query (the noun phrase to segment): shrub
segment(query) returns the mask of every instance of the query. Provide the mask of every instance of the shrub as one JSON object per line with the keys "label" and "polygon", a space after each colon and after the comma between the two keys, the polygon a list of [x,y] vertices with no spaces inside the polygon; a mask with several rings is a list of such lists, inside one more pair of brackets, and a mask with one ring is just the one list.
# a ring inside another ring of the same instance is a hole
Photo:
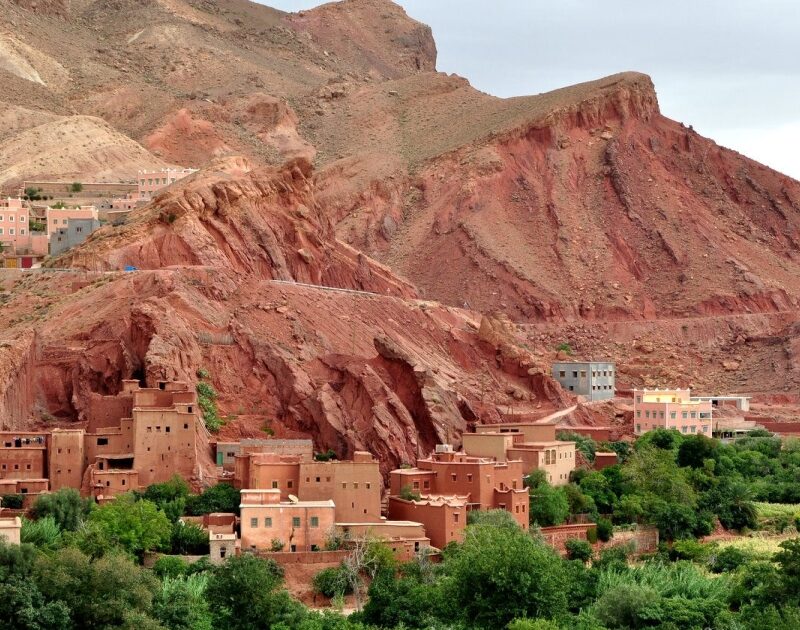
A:
{"label": "shrub", "polygon": [[78,491],[72,488],[63,488],[54,493],[44,494],[37,498],[31,511],[33,516],[37,519],[42,519],[46,517],[52,517],[61,530],[74,531],[87,519],[93,504],[87,499],[83,499]]}
{"label": "shrub", "polygon": [[70,192],[77,193],[82,191],[83,187],[81,183],[79,182],[73,182],[70,187]]}
{"label": "shrub", "polygon": [[572,355],[573,351],[569,343],[565,342],[563,342],[557,346],[556,349],[557,352],[563,352],[568,355]]}
{"label": "shrub", "polygon": [[586,533],[587,539],[590,544],[595,544],[598,540],[598,536],[597,527],[593,527],[588,529]]}
{"label": "shrub", "polygon": [[607,519],[603,518],[598,518],[596,525],[597,533],[597,537],[600,541],[604,542],[608,542],[612,538],[613,534],[613,526],[611,522]]}
{"label": "shrub", "polygon": [[195,524],[178,521],[172,525],[171,544],[172,552],[177,554],[200,555],[204,555],[209,553],[209,536],[202,528]]}
{"label": "shrub", "polygon": [[5,508],[12,509],[22,509],[24,504],[24,495],[20,494],[9,494],[0,496],[0,505]]}
{"label": "shrub", "polygon": [[328,449],[327,451],[314,454],[314,460],[317,461],[323,462],[335,460],[337,459],[336,454],[332,449]]}
{"label": "shrub", "polygon": [[186,575],[189,566],[187,562],[181,558],[176,556],[160,556],[153,565],[153,572],[162,579],[166,577],[175,578]]}
{"label": "shrub", "polygon": [[570,539],[566,541],[565,546],[567,553],[567,557],[571,560],[578,560],[585,563],[591,559],[592,555],[592,550],[591,546],[587,541],[579,539]]}
{"label": "shrub", "polygon": [[204,382],[200,382],[196,384],[196,389],[198,396],[198,404],[202,412],[205,425],[210,432],[215,433],[219,431],[225,422],[220,418],[216,401],[217,397],[217,393],[213,387],[209,384]]}
{"label": "shrub", "polygon": [[29,543],[41,548],[54,548],[59,545],[61,538],[61,531],[53,516],[49,516],[33,521],[22,518],[21,541],[24,543]]}
{"label": "shrub", "polygon": [[218,512],[239,513],[240,499],[240,493],[231,484],[225,483],[220,483],[207,489],[201,495],[191,495],[186,498],[186,512],[190,515],[196,516]]}
{"label": "shrub", "polygon": [[348,577],[348,573],[345,567],[342,566],[338,567],[331,567],[324,569],[316,574],[312,579],[312,585],[315,591],[329,598],[332,598],[338,595],[344,595],[352,592],[351,582]]}
{"label": "shrub", "polygon": [[196,376],[201,379],[208,379],[210,378],[210,374],[208,370],[204,368],[200,367],[202,368],[198,368],[196,372]]}
{"label": "shrub", "polygon": [[285,545],[283,541],[274,537],[271,541],[271,552],[279,552],[283,550]]}
{"label": "shrub", "polygon": [[749,559],[748,555],[743,550],[730,546],[722,549],[710,557],[709,566],[712,572],[717,573],[731,572],[746,563]]}
{"label": "shrub", "polygon": [[673,560],[687,560],[697,562],[705,562],[711,555],[715,549],[715,545],[701,543],[695,540],[683,540],[675,541],[670,551],[670,558]]}
{"label": "shrub", "polygon": [[414,491],[410,485],[405,485],[401,487],[399,496],[403,499],[409,501],[418,501],[421,499],[421,495],[417,492]]}

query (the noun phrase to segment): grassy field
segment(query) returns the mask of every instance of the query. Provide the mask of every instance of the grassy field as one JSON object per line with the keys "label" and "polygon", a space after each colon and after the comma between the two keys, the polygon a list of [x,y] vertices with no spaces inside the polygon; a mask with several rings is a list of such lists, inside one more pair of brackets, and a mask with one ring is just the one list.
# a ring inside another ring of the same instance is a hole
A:
{"label": "grassy field", "polygon": [[795,515],[800,515],[800,504],[781,504],[756,502],[755,504],[759,518],[766,519],[785,517],[793,519]]}
{"label": "grassy field", "polygon": [[774,553],[780,551],[779,543],[797,536],[794,533],[789,535],[775,536],[763,536],[741,537],[729,540],[721,540],[717,542],[719,550],[729,547],[733,547],[764,560],[770,559]]}

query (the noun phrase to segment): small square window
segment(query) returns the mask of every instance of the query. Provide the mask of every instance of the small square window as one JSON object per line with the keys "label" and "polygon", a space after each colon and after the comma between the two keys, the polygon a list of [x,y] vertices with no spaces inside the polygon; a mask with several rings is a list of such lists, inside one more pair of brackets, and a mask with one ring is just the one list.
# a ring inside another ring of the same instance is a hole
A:
{"label": "small square window", "polygon": [[292,520],[292,526],[295,527],[300,527],[301,525],[301,521],[300,517],[293,517]]}
{"label": "small square window", "polygon": [[264,527],[267,528],[271,528],[272,526],[272,518],[270,517],[265,517],[264,522]]}
{"label": "small square window", "polygon": [[310,519],[310,527],[315,528],[319,526],[319,518],[313,515]]}
{"label": "small square window", "polygon": [[257,528],[258,526],[258,518],[254,518],[256,517],[250,519],[250,524],[251,528]]}

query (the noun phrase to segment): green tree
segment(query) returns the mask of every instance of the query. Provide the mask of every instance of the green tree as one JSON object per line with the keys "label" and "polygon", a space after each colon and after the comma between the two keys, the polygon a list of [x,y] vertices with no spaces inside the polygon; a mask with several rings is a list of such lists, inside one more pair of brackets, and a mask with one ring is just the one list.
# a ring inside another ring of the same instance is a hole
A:
{"label": "green tree", "polygon": [[186,512],[191,515],[200,515],[218,512],[239,513],[240,499],[240,493],[231,484],[225,483],[220,483],[207,489],[201,495],[190,495],[186,500]]}
{"label": "green tree", "polygon": [[137,500],[131,493],[118,496],[112,501],[93,511],[89,518],[89,528],[97,532],[112,545],[118,545],[130,553],[140,556],[147,551],[165,548],[170,541],[171,527],[168,518],[149,500]]}
{"label": "green tree", "polygon": [[550,547],[519,530],[478,525],[467,527],[464,542],[453,557],[446,561],[445,570],[449,578],[445,584],[445,595],[460,613],[464,621],[479,627],[502,628],[514,618],[527,617],[555,618],[566,612],[566,582],[561,560]]}
{"label": "green tree", "polygon": [[61,542],[61,532],[59,527],[53,517],[49,516],[33,521],[23,517],[22,521],[21,538],[22,542],[32,544],[41,549],[46,548],[56,548]]}
{"label": "green tree", "polygon": [[567,557],[571,560],[578,560],[585,563],[591,559],[592,555],[592,547],[587,541],[579,539],[570,539],[566,541],[565,546],[567,553]]}
{"label": "green tree", "polygon": [[67,606],[62,602],[45,602],[44,598],[34,582],[28,579],[12,578],[0,584],[0,627],[24,630],[60,630],[71,627],[70,612]]}
{"label": "green tree", "polygon": [[613,505],[617,498],[612,489],[608,478],[600,472],[596,471],[592,471],[582,477],[578,485],[581,491],[593,500],[598,511],[603,514],[610,514],[613,509]]}
{"label": "green tree", "polygon": [[81,497],[79,492],[72,488],[64,488],[55,492],[39,496],[32,508],[32,515],[37,519],[52,517],[62,531],[75,531],[87,519],[92,507],[91,501]]}
{"label": "green tree", "polygon": [[173,578],[168,577],[163,580],[155,595],[153,603],[153,615],[163,626],[171,630],[213,630],[212,617],[205,595],[208,577],[204,575],[195,575],[187,577]]}
{"label": "green tree", "polygon": [[282,572],[276,563],[247,554],[232,557],[214,571],[209,580],[206,589],[206,598],[213,616],[215,627],[231,630],[250,630],[254,628],[269,628],[280,623],[285,624],[287,628],[295,627],[303,617],[302,607],[291,599],[286,591],[281,588]]}
{"label": "green tree", "polygon": [[209,553],[209,537],[208,533],[196,524],[179,521],[172,525],[171,542],[171,547],[172,553],[178,554],[199,555],[204,555]]}
{"label": "green tree", "polygon": [[36,560],[35,581],[47,601],[63,601],[70,610],[74,627],[88,630],[124,627],[152,627],[156,624],[149,614],[157,581],[150,571],[142,569],[124,555],[110,554],[94,561],[75,548],[70,547],[57,551],[53,556],[41,556]]}
{"label": "green tree", "polygon": [[678,464],[682,467],[702,468],[706,459],[711,459],[715,456],[718,445],[717,441],[700,434],[697,434],[683,439],[678,449],[677,460]]}
{"label": "green tree", "polygon": [[495,509],[491,510],[472,510],[468,512],[467,521],[467,525],[484,525],[496,527],[506,527],[518,529],[519,525],[510,512],[503,509]]}
{"label": "green tree", "polygon": [[536,524],[544,527],[562,524],[568,517],[570,508],[565,494],[559,490],[546,483],[530,489],[529,517],[531,525]]}

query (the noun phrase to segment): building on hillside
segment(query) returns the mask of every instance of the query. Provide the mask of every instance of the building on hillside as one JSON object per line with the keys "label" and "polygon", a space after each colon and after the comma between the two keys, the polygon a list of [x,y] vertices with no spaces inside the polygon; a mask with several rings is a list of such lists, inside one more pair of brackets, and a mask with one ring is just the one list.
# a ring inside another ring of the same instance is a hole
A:
{"label": "building on hillside", "polygon": [[280,439],[271,438],[267,439],[243,439],[237,442],[216,442],[214,445],[216,465],[227,472],[235,472],[236,462],[236,457],[244,453],[252,454],[259,453],[271,453],[279,455],[297,455],[303,460],[309,461],[313,459],[313,442],[309,439]]}
{"label": "building on hillside", "polygon": [[39,479],[34,479],[0,479],[0,496],[9,495],[21,495],[23,498],[23,508],[28,509],[34,504],[39,495],[44,494],[49,492],[49,482],[47,478]]}
{"label": "building on hillside", "polygon": [[168,480],[175,475],[189,479],[197,473],[198,449],[202,447],[197,434],[203,430],[195,392],[184,383],[160,381],[157,388],[143,388],[123,390],[123,398],[131,397],[131,417],[121,418],[118,426],[97,428],[86,433],[84,446],[86,467],[89,474],[92,495],[98,499]]}
{"label": "building on hillside", "polygon": [[54,232],[50,234],[50,255],[58,255],[71,248],[82,244],[96,230],[101,226],[99,220],[86,218],[79,219],[73,218],[68,218],[66,226],[59,227]]}
{"label": "building on hillside", "polygon": [[450,542],[462,542],[467,519],[469,496],[441,495],[422,495],[419,499],[411,498],[406,499],[395,495],[390,495],[388,509],[390,517],[402,521],[419,522],[424,528],[425,535],[429,540],[430,545],[441,550]]}
{"label": "building on hillside", "polygon": [[567,390],[577,395],[581,395],[591,401],[606,400],[615,397],[615,364],[610,362],[593,362],[558,362],[552,364],[552,376]]}
{"label": "building on hillside", "polygon": [[31,266],[36,259],[47,254],[47,239],[46,234],[30,231],[30,211],[19,198],[0,198],[0,244],[7,257],[11,256],[22,259],[10,265],[7,260],[3,266],[27,268]]}
{"label": "building on hillside", "polygon": [[241,523],[241,546],[243,550],[282,550],[294,552],[305,551],[317,551],[325,549],[326,542],[334,530],[335,516],[335,505],[331,499],[306,501],[292,497],[288,500],[282,500],[280,489],[243,489],[241,493],[240,515]]}
{"label": "building on hillside", "polygon": [[321,462],[304,460],[301,455],[280,455],[273,453],[246,453],[236,456],[234,487],[241,489],[271,489],[279,491],[284,501],[292,494],[304,501],[316,501],[332,499],[336,507],[336,522],[375,522],[381,519],[381,494],[383,483],[378,463],[370,453],[357,451],[352,460],[342,461],[336,460]]}
{"label": "building on hillside", "polygon": [[428,536],[422,523],[408,520],[384,520],[376,522],[340,523],[335,524],[337,534],[344,540],[345,547],[356,541],[378,540],[390,548],[398,561],[410,561],[419,553],[431,547],[432,542]]}
{"label": "building on hillside", "polygon": [[570,473],[576,468],[576,442],[556,440],[557,427],[553,424],[517,423],[504,423],[491,425],[482,424],[476,425],[476,434],[462,434],[464,451],[470,454],[495,457],[501,462],[507,459],[520,460],[524,476],[535,470],[541,470],[545,472],[548,482],[556,487],[569,484]]}
{"label": "building on hillside", "polygon": [[691,399],[690,389],[668,389],[642,390],[634,389],[634,434],[641,435],[656,428],[675,429],[684,434],[701,434],[711,437],[712,433],[712,402],[708,400]]}
{"label": "building on hillside", "polygon": [[196,169],[182,168],[166,168],[168,169],[152,170],[139,170],[137,179],[138,187],[138,201],[150,201],[155,193],[183,178],[196,172]]}
{"label": "building on hillside", "polygon": [[618,456],[616,452],[604,452],[598,451],[595,453],[594,468],[596,470],[601,470],[608,467],[616,465],[618,463]]}
{"label": "building on hillside", "polygon": [[52,238],[58,232],[59,228],[68,228],[70,219],[81,219],[98,220],[98,212],[96,207],[92,205],[86,206],[57,208],[48,206],[45,212],[46,231],[52,245]]}
{"label": "building on hillside", "polygon": [[731,407],[743,412],[750,412],[750,403],[751,397],[744,395],[720,395],[718,396],[695,396],[691,398],[702,402],[711,401],[712,409],[717,408],[729,408]]}
{"label": "building on hillside", "polygon": [[[466,507],[470,510],[504,509],[510,513],[523,529],[527,529],[529,521],[528,510],[529,494],[523,483],[523,469],[521,460],[506,459],[499,461],[492,456],[484,457],[472,456],[462,452],[454,452],[450,445],[438,445],[436,451],[431,457],[418,460],[416,468],[400,469],[390,471],[390,492],[389,517],[393,519],[420,521],[425,525],[427,533],[438,524],[410,516],[406,510],[399,512],[399,504],[391,499],[416,495],[424,501],[431,497],[466,497]],[[429,532],[432,542],[437,537]]]}
{"label": "building on hillside", "polygon": [[25,494],[70,487],[75,488],[100,500],[105,500],[118,494],[168,480],[176,474],[189,479],[197,476],[199,455],[205,443],[197,435],[205,430],[199,415],[195,391],[182,382],[160,381],[155,388],[140,388],[138,381],[124,381],[122,391],[116,396],[94,396],[90,398],[88,428],[84,429],[55,429],[51,432],[5,432],[0,434],[0,482],[11,493]]}
{"label": "building on hillside", "polygon": [[0,436],[0,479],[26,480],[47,478],[47,442],[48,434],[39,432],[24,433],[16,432],[2,432]]}

